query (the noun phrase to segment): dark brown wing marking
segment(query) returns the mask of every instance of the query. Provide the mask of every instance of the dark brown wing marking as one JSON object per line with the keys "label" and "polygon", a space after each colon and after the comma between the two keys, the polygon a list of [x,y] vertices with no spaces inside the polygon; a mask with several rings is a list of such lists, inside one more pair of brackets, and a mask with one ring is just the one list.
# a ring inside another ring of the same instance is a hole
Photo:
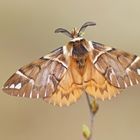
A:
{"label": "dark brown wing marking", "polygon": [[130,54],[126,52],[117,50],[114,48],[109,47],[98,43],[93,42],[93,63],[98,71],[103,75],[110,84],[118,88],[122,88],[121,89],[129,87],[140,83],[140,57]]}

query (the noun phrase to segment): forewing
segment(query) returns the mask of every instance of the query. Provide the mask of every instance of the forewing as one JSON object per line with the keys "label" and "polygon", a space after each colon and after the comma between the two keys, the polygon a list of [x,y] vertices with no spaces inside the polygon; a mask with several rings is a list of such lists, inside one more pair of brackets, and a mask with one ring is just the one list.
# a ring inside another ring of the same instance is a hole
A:
{"label": "forewing", "polygon": [[4,83],[3,91],[11,95],[24,97],[35,98],[40,98],[48,96],[55,91],[59,82],[65,73],[67,69],[66,64],[64,60],[62,49],[63,48],[60,48],[43,57],[21,68],[9,78],[5,84]]}
{"label": "forewing", "polygon": [[63,48],[58,48],[58,49],[43,57],[25,66],[24,66],[11,76],[4,85],[3,90],[5,92],[10,95],[23,97],[36,98],[42,98],[46,101],[55,105],[55,104],[61,106],[70,104],[77,101],[77,100],[81,95],[82,94],[81,83],[77,78],[78,75],[73,75],[77,73],[76,72],[73,68],[73,66],[68,68],[68,64],[67,63],[64,55],[63,54]]}
{"label": "forewing", "polygon": [[109,47],[95,42],[91,42],[93,43],[93,63],[95,67],[106,79],[110,84],[118,88],[123,89],[140,83],[140,57],[130,54],[126,52],[117,50],[114,48]]}

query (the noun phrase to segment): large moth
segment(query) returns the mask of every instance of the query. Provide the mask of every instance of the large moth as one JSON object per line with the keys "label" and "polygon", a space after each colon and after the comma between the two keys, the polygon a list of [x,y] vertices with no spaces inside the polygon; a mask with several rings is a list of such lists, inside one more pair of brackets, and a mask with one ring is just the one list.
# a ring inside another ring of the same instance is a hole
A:
{"label": "large moth", "polygon": [[78,30],[74,28],[71,33],[64,28],[59,28],[54,31],[57,33],[63,33],[72,39],[65,45],[51,52],[45,56],[29,64],[24,66],[11,76],[4,85],[3,91],[10,95],[22,97],[37,98],[41,98],[45,101],[47,101],[52,104],[61,106],[70,104],[77,101],[84,92],[90,95],[103,100],[106,99],[111,99],[112,96],[116,96],[120,90],[140,83],[140,57],[110,47],[103,44],[92,41],[89,41],[83,38],[83,33],[86,27],[97,25],[93,22],[87,22]]}

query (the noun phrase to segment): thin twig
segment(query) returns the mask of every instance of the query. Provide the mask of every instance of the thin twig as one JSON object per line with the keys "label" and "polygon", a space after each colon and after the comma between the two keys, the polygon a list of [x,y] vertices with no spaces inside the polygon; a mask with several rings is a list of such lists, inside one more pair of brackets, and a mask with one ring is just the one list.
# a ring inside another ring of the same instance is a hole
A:
{"label": "thin twig", "polygon": [[86,93],[87,102],[89,107],[90,115],[90,138],[89,136],[88,140],[94,140],[92,139],[93,133],[92,135],[93,131],[93,127],[94,117],[94,113],[92,112],[92,108],[90,98],[88,94]]}
{"label": "thin twig", "polygon": [[89,107],[90,115],[90,129],[89,127],[90,131],[90,137],[86,140],[93,140],[93,132],[94,118],[96,113],[98,109],[98,104],[97,106],[96,102],[94,98],[93,101],[90,101],[90,98],[88,94],[86,93],[87,102]]}

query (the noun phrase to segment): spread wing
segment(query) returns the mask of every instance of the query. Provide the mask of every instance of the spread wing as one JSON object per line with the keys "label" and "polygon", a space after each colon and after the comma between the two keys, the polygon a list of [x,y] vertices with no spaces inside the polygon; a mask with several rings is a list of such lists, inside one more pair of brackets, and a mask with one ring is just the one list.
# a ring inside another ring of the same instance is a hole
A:
{"label": "spread wing", "polygon": [[72,73],[70,69],[68,69],[67,63],[63,54],[63,48],[61,47],[47,55],[21,68],[9,78],[5,84],[4,83],[3,91],[10,95],[22,97],[37,98],[42,98],[46,101],[48,101],[51,103],[56,104],[61,106],[64,105],[68,105],[71,103],[76,101],[80,96],[82,92],[82,91],[73,78]]}
{"label": "spread wing", "polygon": [[93,96],[105,100],[103,99],[109,98],[109,100],[112,96],[116,96],[116,94],[118,94],[120,89],[124,89],[130,86],[132,86],[140,83],[140,57],[130,54],[126,52],[117,50],[114,48],[109,47],[99,43],[93,42],[92,41],[93,49],[93,53],[92,51],[93,56],[92,57],[91,68],[88,68],[86,73],[90,73],[91,76],[85,75],[86,79],[88,77],[90,78],[84,81],[88,81],[84,83],[87,85],[86,88],[86,92]]}
{"label": "spread wing", "polygon": [[93,63],[95,67],[105,78],[109,83],[115,87],[120,88],[118,89],[123,89],[140,83],[140,57],[130,54],[126,52],[117,50],[114,48],[109,47],[98,43],[93,42]]}

